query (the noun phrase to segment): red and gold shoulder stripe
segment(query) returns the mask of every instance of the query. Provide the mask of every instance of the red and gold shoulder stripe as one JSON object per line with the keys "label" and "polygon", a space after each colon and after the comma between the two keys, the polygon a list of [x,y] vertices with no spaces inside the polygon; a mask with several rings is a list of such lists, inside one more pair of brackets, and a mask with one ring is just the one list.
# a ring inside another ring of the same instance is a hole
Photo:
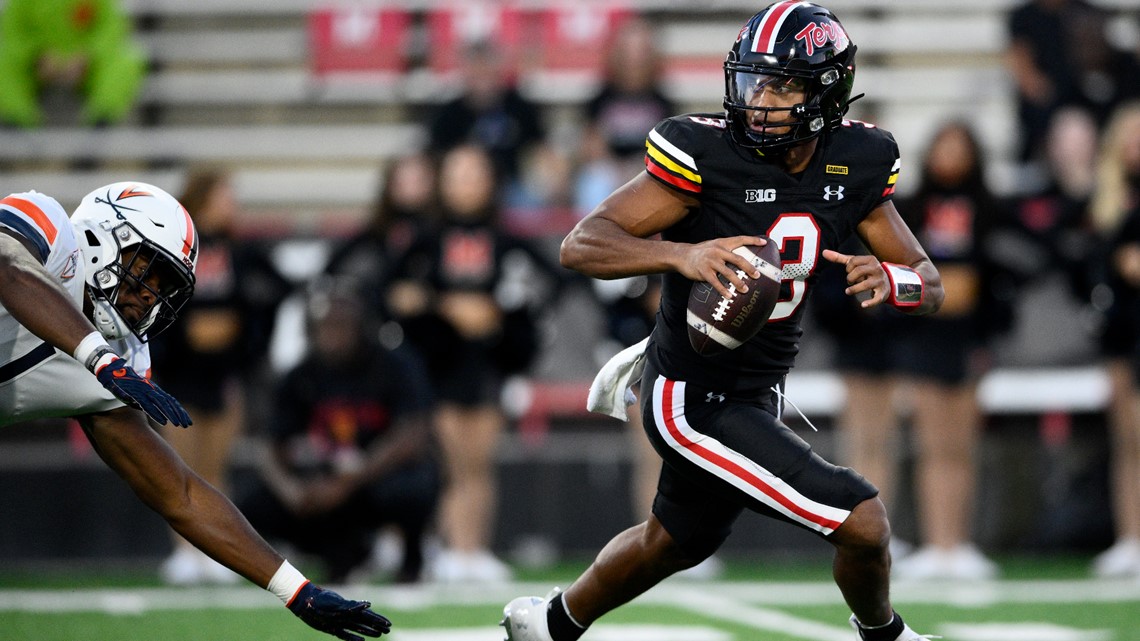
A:
{"label": "red and gold shoulder stripe", "polygon": [[702,189],[702,180],[694,160],[691,156],[671,143],[655,130],[651,130],[646,142],[646,152],[645,161],[648,172],[655,177],[679,189],[692,193],[700,193]]}
{"label": "red and gold shoulder stripe", "polygon": [[887,185],[884,189],[882,195],[883,198],[895,194],[896,185],[901,167],[901,159],[896,159],[888,178]]}

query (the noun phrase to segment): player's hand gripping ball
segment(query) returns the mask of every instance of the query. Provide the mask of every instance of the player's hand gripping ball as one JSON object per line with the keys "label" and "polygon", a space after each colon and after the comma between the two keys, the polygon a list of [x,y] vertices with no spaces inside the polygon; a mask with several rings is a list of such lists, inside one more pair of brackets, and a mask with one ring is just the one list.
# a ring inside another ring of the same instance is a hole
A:
{"label": "player's hand gripping ball", "polygon": [[735,349],[756,335],[763,327],[771,315],[779,297],[782,272],[779,250],[774,242],[770,241],[763,246],[743,246],[733,251],[750,261],[762,275],[757,280],[738,269],[737,276],[748,286],[748,292],[741,293],[722,279],[729,288],[731,297],[723,297],[707,282],[694,282],[691,288],[687,309],[688,336],[693,349],[704,356],[712,355]]}

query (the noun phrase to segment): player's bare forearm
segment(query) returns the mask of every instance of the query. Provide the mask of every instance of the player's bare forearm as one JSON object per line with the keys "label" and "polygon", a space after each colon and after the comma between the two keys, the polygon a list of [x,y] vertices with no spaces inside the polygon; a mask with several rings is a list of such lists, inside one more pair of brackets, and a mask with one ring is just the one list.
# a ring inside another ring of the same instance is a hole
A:
{"label": "player's bare forearm", "polygon": [[677,243],[653,238],[659,233],[669,228],[687,216],[699,204],[695,199],[663,186],[646,174],[641,174],[613,193],[575,227],[562,243],[560,259],[563,266],[595,278],[606,279],[675,271],[692,280],[707,282],[723,295],[729,295],[719,275],[742,291],[747,289],[736,275],[737,269],[754,270],[750,264],[732,250],[745,245],[764,244],[765,240],[758,237],[741,236],[713,239],[697,244]]}
{"label": "player's bare forearm", "polygon": [[729,285],[734,286],[736,291],[747,292],[748,287],[738,275],[738,270],[748,271],[753,279],[760,275],[744,258],[732,251],[742,246],[765,244],[763,237],[739,236],[714,239],[697,244],[677,243],[643,238],[630,234],[614,223],[602,217],[592,217],[582,221],[563,243],[562,261],[564,266],[595,278],[608,279],[671,271],[675,271],[692,280],[706,282],[723,296],[730,296]]}
{"label": "player's bare forearm", "polygon": [[613,221],[601,216],[593,216],[581,221],[564,240],[561,247],[560,260],[563,266],[594,278],[609,279],[679,270],[683,257],[684,248],[679,244],[661,240],[642,238],[630,234]]}
{"label": "player's bare forearm", "polygon": [[191,498],[190,518],[171,525],[179,534],[215,560],[261,587],[266,589],[271,578],[284,560],[252,527],[241,513],[224,495],[197,476],[192,476],[189,490]]}
{"label": "player's bare forearm", "polygon": [[562,265],[591,277],[609,279],[671,271],[683,271],[686,251],[691,246],[655,239],[655,235],[680,221],[698,204],[696,200],[663,186],[643,173],[628,182],[609,196],[588,216],[578,223],[562,243],[560,258]]}
{"label": "player's bare forearm", "polygon": [[22,242],[9,234],[0,232],[0,304],[22,325],[37,336],[68,354],[72,353],[83,338],[95,331],[94,327],[63,289],[34,258]]}
{"label": "player's bare forearm", "polygon": [[175,531],[216,560],[261,587],[266,587],[283,560],[253,529],[245,518],[227,498],[191,471],[167,443],[150,428],[141,412],[128,408],[79,417],[85,432],[99,455],[132,489],[146,505],[161,515]]}

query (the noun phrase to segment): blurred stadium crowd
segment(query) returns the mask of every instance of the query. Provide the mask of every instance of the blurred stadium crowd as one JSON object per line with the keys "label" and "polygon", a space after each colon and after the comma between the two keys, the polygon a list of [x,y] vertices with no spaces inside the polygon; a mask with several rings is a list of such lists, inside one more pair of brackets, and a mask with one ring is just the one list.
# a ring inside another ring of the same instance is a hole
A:
{"label": "blurred stadium crowd", "polygon": [[[36,188],[70,207],[95,185],[136,178],[180,194],[202,236],[196,296],[176,328],[154,339],[155,379],[188,406],[196,426],[170,439],[197,472],[230,493],[257,526],[321,560],[335,581],[384,565],[396,580],[492,581],[512,574],[502,557],[540,562],[555,548],[582,549],[623,523],[602,524],[581,540],[551,533],[573,519],[519,486],[549,466],[622,462],[623,475],[638,478],[639,445],[584,408],[588,380],[610,355],[644,337],[651,326],[656,283],[643,278],[602,284],[557,267],[557,245],[572,225],[642,167],[645,133],[669,114],[721,111],[723,57],[742,22],[766,3],[651,0],[196,0],[56,0],[53,16],[80,31],[112,11],[132,26],[90,50],[56,41],[57,55],[26,72],[33,104],[0,105],[0,185],[6,193]],[[932,545],[937,531],[960,530],[944,546],[976,543],[989,552],[1103,550],[1097,572],[1140,575],[1140,309],[1140,9],[1133,0],[914,0],[907,2],[830,0],[859,49],[852,116],[893,132],[903,155],[898,201],[937,265],[955,273],[964,306],[943,311],[942,325],[910,327],[896,319],[856,314],[821,287],[789,395],[823,431],[812,442],[883,486],[907,540]],[[0,475],[80,469],[86,453],[65,423],[48,422],[0,432]],[[177,540],[160,571],[172,584],[231,580]],[[347,497],[334,486],[337,471],[362,466],[381,443],[386,471],[371,491]],[[924,514],[923,469],[964,489],[958,515]],[[35,31],[12,21],[20,0],[7,0],[0,29],[0,70],[14,84],[19,57],[12,34]],[[631,520],[652,482],[613,485],[601,513]],[[129,70],[145,52],[146,77],[99,92],[97,69],[108,60]],[[26,559],[37,521],[0,535],[0,559]],[[332,552],[306,534],[312,527],[345,532]],[[31,551],[32,558],[76,553],[62,540]],[[884,354],[883,337],[929,360]],[[4,491],[0,498],[16,514],[31,507]],[[954,574],[934,560],[914,572]],[[914,424],[916,437],[895,434],[894,423]],[[166,540],[139,549],[167,554]],[[939,469],[925,454],[959,463]],[[966,573],[992,573],[982,560]]]}

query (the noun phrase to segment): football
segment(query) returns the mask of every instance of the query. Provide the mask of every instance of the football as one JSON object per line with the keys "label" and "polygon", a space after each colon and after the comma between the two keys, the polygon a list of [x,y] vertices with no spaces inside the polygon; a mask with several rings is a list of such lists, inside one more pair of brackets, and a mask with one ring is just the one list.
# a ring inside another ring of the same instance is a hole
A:
{"label": "football", "polygon": [[778,246],[773,241],[761,246],[744,246],[733,251],[750,261],[762,274],[756,280],[739,270],[736,275],[748,286],[748,291],[742,294],[729,285],[731,297],[722,297],[708,282],[694,282],[691,288],[687,308],[688,337],[694,350],[703,355],[713,355],[737,348],[757,334],[763,327],[771,315],[779,297],[782,269]]}

